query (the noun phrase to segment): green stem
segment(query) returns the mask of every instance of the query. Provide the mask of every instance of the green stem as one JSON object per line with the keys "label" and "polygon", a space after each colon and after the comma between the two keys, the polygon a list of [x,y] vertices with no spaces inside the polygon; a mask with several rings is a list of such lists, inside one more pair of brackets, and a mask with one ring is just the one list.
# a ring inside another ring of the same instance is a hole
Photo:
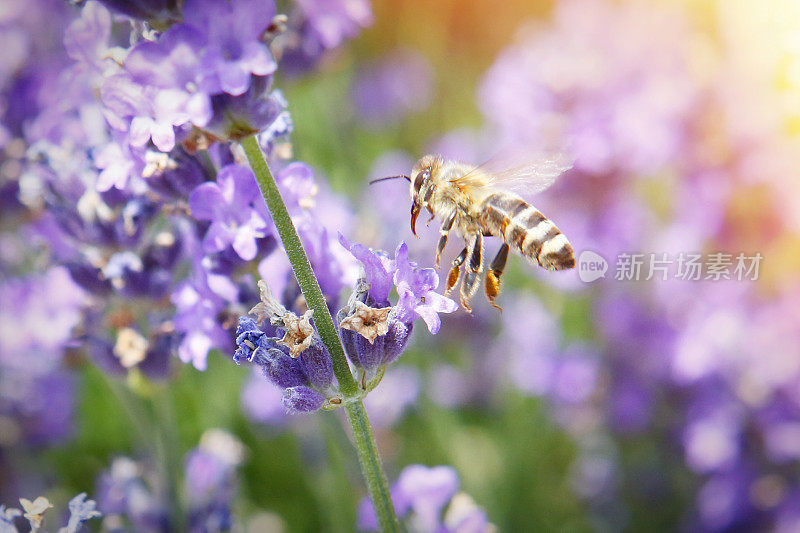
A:
{"label": "green stem", "polygon": [[381,532],[400,532],[397,520],[380,457],[377,451],[377,447],[366,411],[361,400],[346,404],[346,410],[347,416],[352,428],[354,440],[362,472],[367,484],[368,491],[374,507]]}
{"label": "green stem", "polygon": [[343,347],[337,334],[332,317],[323,294],[278,188],[257,141],[256,135],[244,138],[241,142],[280,237],[308,307],[314,311],[313,317],[316,328],[323,342],[331,354],[334,372],[341,391],[347,398],[358,394],[358,388],[348,365]]}
{"label": "green stem", "polygon": [[367,484],[368,491],[373,503],[381,530],[385,532],[398,532],[399,528],[379,454],[366,411],[358,396],[359,390],[351,372],[326,301],[275,181],[254,134],[243,139],[241,143],[278,232],[308,307],[314,311],[314,322],[321,339],[331,354],[334,373],[346,401],[345,407],[351,426],[362,472]]}

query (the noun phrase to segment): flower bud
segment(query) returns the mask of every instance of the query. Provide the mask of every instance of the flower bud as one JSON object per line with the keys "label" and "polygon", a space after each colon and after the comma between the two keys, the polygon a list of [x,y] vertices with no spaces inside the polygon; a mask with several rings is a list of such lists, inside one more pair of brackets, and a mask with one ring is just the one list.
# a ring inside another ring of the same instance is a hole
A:
{"label": "flower bud", "polygon": [[326,390],[332,383],[334,377],[331,355],[320,341],[316,340],[312,345],[301,353],[299,359],[301,365],[312,386],[320,390]]}
{"label": "flower bud", "polygon": [[397,318],[394,308],[386,308],[378,309],[372,308],[359,301],[355,301],[350,304],[352,310],[348,316],[346,309],[341,310],[337,316],[340,326],[340,336],[347,354],[353,364],[366,370],[371,374],[380,367],[389,364],[397,359],[404,349],[412,331],[413,325],[402,321]]}
{"label": "flower bud", "polygon": [[324,396],[316,390],[306,386],[288,387],[284,392],[282,402],[285,408],[291,412],[309,412],[317,410],[321,408],[325,400]]}
{"label": "flower bud", "polygon": [[256,352],[253,361],[263,368],[265,376],[276,385],[282,388],[292,387],[304,385],[309,385],[309,380],[301,364],[279,349],[265,346],[267,341],[266,337],[262,337],[259,344],[259,348]]}
{"label": "flower bud", "polygon": [[385,336],[379,337],[372,343],[359,334],[351,331],[341,330],[342,337],[351,337],[350,343],[353,351],[348,353],[352,362],[356,365],[368,370],[373,370],[381,365],[384,355],[384,344]]}
{"label": "flower bud", "polygon": [[[214,94],[211,99],[213,114],[211,120],[203,129],[217,139],[226,140],[240,140],[252,134],[268,130],[270,137],[276,138],[286,135],[291,128],[291,121],[284,118],[287,102],[279,91],[269,91],[272,76],[252,76],[249,88],[244,94],[235,96],[227,93]],[[269,128],[274,125],[281,125],[281,127]],[[268,142],[274,139],[267,139]]]}
{"label": "flower bud", "polygon": [[399,357],[404,350],[411,335],[413,327],[413,323],[408,323],[395,319],[390,322],[387,334],[384,339],[384,348],[382,364],[385,365],[392,363]]}

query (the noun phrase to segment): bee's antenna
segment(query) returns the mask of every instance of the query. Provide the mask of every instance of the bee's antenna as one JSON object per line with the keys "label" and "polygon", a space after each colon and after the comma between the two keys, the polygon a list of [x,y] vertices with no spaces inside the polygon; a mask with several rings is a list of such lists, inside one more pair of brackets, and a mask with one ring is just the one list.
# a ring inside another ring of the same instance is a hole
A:
{"label": "bee's antenna", "polygon": [[394,175],[396,176],[391,176],[380,178],[374,179],[369,182],[369,184],[373,184],[377,182],[393,179],[399,178],[403,178],[409,181],[410,182],[411,180],[409,176],[403,175]]}

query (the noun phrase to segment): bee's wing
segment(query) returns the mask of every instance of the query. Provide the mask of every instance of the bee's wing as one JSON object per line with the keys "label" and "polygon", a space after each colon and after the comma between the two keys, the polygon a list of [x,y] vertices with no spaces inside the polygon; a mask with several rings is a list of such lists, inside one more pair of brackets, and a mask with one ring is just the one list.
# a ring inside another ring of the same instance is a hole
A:
{"label": "bee's wing", "polygon": [[489,173],[492,177],[492,186],[507,189],[525,195],[535,194],[543,191],[550,187],[563,173],[572,167],[572,161],[560,154],[541,157],[525,163]]}
{"label": "bee's wing", "polygon": [[563,154],[559,153],[550,153],[531,156],[520,156],[498,155],[475,167],[469,174],[480,171],[490,178],[489,186],[514,192],[524,197],[530,196],[543,191],[550,187],[563,173],[572,167],[572,160]]}

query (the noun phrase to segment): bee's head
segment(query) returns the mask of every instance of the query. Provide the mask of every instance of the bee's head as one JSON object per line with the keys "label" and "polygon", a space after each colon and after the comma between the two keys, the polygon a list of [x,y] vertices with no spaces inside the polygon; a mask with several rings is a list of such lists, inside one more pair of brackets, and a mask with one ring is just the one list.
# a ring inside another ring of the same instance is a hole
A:
{"label": "bee's head", "polygon": [[431,175],[438,163],[439,157],[432,155],[426,155],[417,161],[412,170],[410,176],[410,194],[413,200],[421,204],[420,193],[424,190],[430,179]]}
{"label": "bee's head", "polygon": [[412,199],[411,214],[411,226],[412,232],[416,237],[415,227],[415,223],[420,210],[425,202],[422,196],[426,191],[430,191],[431,187],[431,176],[440,162],[440,158],[433,155],[426,155],[417,162],[412,169],[410,177],[410,195]]}

